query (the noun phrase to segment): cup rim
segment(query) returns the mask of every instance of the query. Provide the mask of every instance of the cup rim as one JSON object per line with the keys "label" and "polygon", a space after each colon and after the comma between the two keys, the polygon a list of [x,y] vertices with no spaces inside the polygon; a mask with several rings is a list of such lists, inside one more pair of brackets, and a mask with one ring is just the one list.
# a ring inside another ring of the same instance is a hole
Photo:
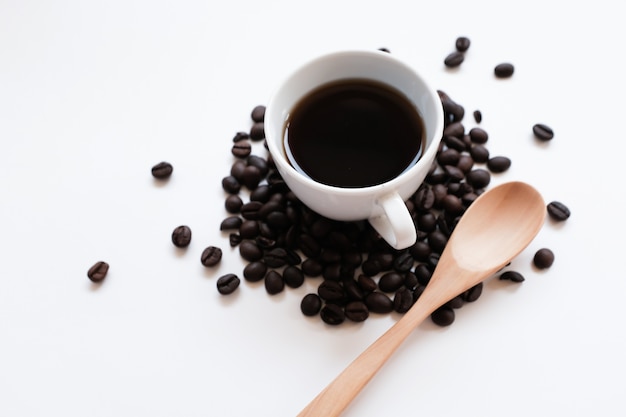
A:
{"label": "cup rim", "polygon": [[[275,164],[282,170],[288,171],[292,178],[320,191],[330,193],[337,193],[355,195],[375,193],[389,188],[393,189],[399,184],[404,182],[406,178],[410,178],[412,172],[423,169],[423,165],[428,164],[430,168],[440,143],[444,125],[444,119],[443,106],[436,106],[436,119],[434,123],[434,131],[439,133],[439,137],[435,137],[423,151],[421,156],[414,165],[392,179],[383,183],[362,187],[339,187],[318,182],[304,175],[294,168],[288,161],[282,150],[282,141],[266,140],[267,146]],[[439,101],[437,92],[425,78],[413,68],[403,61],[391,55],[387,52],[378,50],[371,50],[352,49],[330,52],[313,58],[296,67],[279,83],[272,93],[266,107],[266,121],[272,118],[275,111],[274,104],[276,98],[282,87],[307,67],[319,61],[330,59],[341,56],[352,55],[369,56],[391,60],[396,65],[400,65],[418,79],[432,97]],[[282,131],[285,127],[281,125],[281,132],[272,132],[273,124],[265,123],[266,134],[269,126],[271,136],[278,134],[282,139]],[[425,137],[425,142],[429,143],[429,138]]]}

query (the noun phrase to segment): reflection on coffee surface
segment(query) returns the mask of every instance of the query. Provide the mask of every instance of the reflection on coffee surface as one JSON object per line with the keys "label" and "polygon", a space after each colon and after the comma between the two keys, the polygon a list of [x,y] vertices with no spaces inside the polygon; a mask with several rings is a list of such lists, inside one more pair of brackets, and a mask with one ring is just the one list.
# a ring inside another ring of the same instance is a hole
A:
{"label": "reflection on coffee surface", "polygon": [[424,123],[414,104],[400,92],[385,84],[369,80],[352,79],[337,81],[321,86],[305,96],[294,106],[285,125],[284,136],[285,153],[294,168],[318,182],[336,187],[353,188],[372,186],[386,182],[396,177],[417,162],[422,152],[424,137]]}

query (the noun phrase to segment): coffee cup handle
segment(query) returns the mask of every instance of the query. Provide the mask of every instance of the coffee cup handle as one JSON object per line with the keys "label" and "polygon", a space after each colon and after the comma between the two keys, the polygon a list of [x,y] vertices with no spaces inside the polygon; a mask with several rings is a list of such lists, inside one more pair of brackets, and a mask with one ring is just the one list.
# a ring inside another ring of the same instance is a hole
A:
{"label": "coffee cup handle", "polygon": [[403,249],[412,246],[416,240],[416,232],[415,225],[408,209],[404,201],[397,192],[393,192],[378,200],[378,204],[383,210],[383,214],[367,219],[373,227],[381,236],[385,240],[395,249]]}

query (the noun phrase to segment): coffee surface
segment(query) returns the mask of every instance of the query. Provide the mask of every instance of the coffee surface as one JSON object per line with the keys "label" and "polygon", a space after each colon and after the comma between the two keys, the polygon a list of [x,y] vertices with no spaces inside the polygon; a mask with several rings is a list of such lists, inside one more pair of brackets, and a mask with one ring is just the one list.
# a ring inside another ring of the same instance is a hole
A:
{"label": "coffee surface", "polygon": [[384,84],[368,80],[355,79],[337,81],[320,87],[307,95],[294,106],[285,126],[285,151],[293,167],[318,182],[337,187],[352,188],[372,186],[389,181],[417,162],[421,154],[424,132],[423,121],[414,105],[401,93]]}

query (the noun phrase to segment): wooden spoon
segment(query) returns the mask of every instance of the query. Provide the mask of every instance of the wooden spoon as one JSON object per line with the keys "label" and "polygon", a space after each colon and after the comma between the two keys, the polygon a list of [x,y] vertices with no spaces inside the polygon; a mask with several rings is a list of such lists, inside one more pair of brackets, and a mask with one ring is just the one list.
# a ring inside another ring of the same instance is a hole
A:
{"label": "wooden spoon", "polygon": [[448,242],[429,283],[419,299],[405,315],[361,354],[300,413],[298,417],[338,417],[413,330],[435,310],[443,304],[487,278],[503,267],[529,244],[544,224],[546,209],[542,197],[533,187],[521,182],[510,182],[495,187],[481,195],[467,210],[455,228]]}

